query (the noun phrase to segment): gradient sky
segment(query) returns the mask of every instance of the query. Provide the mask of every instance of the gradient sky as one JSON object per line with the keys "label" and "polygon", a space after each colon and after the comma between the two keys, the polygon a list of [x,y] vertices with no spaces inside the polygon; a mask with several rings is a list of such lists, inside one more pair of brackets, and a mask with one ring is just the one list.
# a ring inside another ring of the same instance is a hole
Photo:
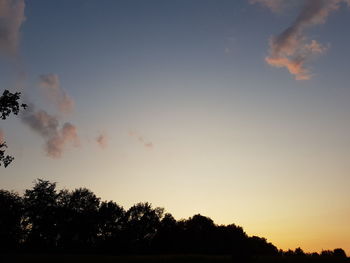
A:
{"label": "gradient sky", "polygon": [[[349,32],[350,10],[345,1],[338,1],[338,10],[333,10],[325,20],[308,27],[301,34],[299,46],[314,39],[322,45],[321,54],[307,54],[305,65],[309,73],[308,80],[298,80],[284,68],[272,67],[264,59],[274,55],[269,46],[269,41],[293,24],[305,1],[297,1],[286,7],[281,0],[175,0],[126,0],[122,1],[106,0],[25,0],[24,14],[26,18],[19,29],[18,48],[14,51],[3,50],[0,62],[0,84],[3,89],[21,90],[25,100],[57,117],[61,124],[68,121],[76,127],[79,139],[79,146],[64,145],[62,156],[48,156],[45,150],[45,139],[23,122],[20,117],[13,117],[0,123],[9,148],[8,152],[16,157],[10,167],[0,169],[1,188],[19,191],[31,187],[35,178],[42,178],[57,182],[59,188],[88,187],[104,200],[113,200],[126,208],[137,202],[148,201],[154,205],[164,207],[178,219],[200,213],[210,217],[218,224],[234,223],[242,226],[249,235],[263,236],[282,249],[301,247],[306,251],[318,251],[343,247],[350,255],[350,86],[350,37]],[[57,111],[54,100],[49,100],[42,82],[44,76],[55,76],[59,81],[58,92],[75,103],[71,113]],[[272,10],[267,7],[269,3],[282,5]],[[6,2],[16,3],[23,0],[1,0],[0,5]]]}

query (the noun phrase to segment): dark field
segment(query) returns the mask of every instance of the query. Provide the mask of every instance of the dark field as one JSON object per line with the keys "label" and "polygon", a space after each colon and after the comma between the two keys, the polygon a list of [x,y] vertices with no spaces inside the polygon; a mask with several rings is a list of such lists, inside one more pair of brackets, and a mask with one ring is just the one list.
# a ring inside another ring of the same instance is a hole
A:
{"label": "dark field", "polygon": [[1,258],[1,263],[23,262],[28,263],[42,263],[46,262],[51,263],[78,263],[82,262],[87,263],[93,262],[100,263],[113,263],[111,262],[120,263],[140,263],[138,262],[160,263],[167,262],[172,263],[183,262],[187,263],[194,262],[192,263],[201,262],[206,263],[217,262],[221,263],[232,262],[231,256],[224,256],[190,255],[161,255],[153,256],[155,255],[139,256],[122,256],[100,255],[7,255],[2,257]]}
{"label": "dark field", "polygon": [[102,255],[54,255],[50,254],[44,255],[25,255],[6,255],[0,256],[0,263],[15,263],[19,262],[30,263],[78,263],[82,262],[87,263],[129,263],[138,263],[142,262],[149,263],[219,263],[238,263],[242,262],[263,263],[282,263],[305,262],[335,263],[339,262],[350,263],[350,259],[330,259],[302,258],[298,257],[290,258],[270,257],[256,258],[249,260],[233,260],[231,256],[227,255],[215,255],[217,256],[209,255],[150,255],[124,256]]}

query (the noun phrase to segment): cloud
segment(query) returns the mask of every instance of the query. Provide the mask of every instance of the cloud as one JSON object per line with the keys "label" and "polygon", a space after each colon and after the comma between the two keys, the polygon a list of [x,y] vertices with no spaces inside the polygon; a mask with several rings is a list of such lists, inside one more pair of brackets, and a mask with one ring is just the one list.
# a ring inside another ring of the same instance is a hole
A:
{"label": "cloud", "polygon": [[328,48],[319,43],[315,40],[312,40],[310,44],[306,44],[305,47],[305,49],[312,53],[320,53],[320,54],[324,53],[327,49]]}
{"label": "cloud", "polygon": [[151,142],[147,142],[143,144],[145,145],[144,146],[147,148],[153,148],[153,143]]}
{"label": "cloud", "polygon": [[21,116],[22,121],[27,125],[34,131],[46,140],[45,146],[45,150],[48,156],[54,158],[60,158],[62,155],[67,145],[79,146],[79,139],[76,127],[72,124],[68,122],[64,123],[61,128],[61,126],[57,117],[50,115],[46,111],[42,110],[35,111],[34,106],[30,106]]}
{"label": "cloud", "polygon": [[[44,110],[36,110],[34,105],[32,103],[21,115],[22,122],[28,126],[45,140],[45,151],[48,156],[52,158],[60,158],[68,146],[80,146],[80,140],[77,131],[77,127],[69,122],[61,123],[60,119],[56,116],[48,113]],[[39,84],[43,89],[45,97],[48,101],[54,104],[60,113],[67,113],[71,112],[74,106],[74,102],[65,91],[61,88],[57,74],[46,74],[39,77],[40,80]]]}
{"label": "cloud", "polygon": [[0,129],[0,144],[4,142],[4,131],[3,133],[2,129]]}
{"label": "cloud", "polygon": [[138,142],[142,144],[145,148],[152,149],[154,145],[153,144],[153,143],[144,139],[144,137],[133,131],[129,131],[128,135],[131,137],[136,138]]}
{"label": "cloud", "polygon": [[58,75],[54,74],[44,74],[46,75],[42,75],[38,78],[40,79],[39,85],[43,88],[44,94],[48,100],[54,104],[61,113],[71,113],[74,107],[74,102],[72,98],[61,88],[59,79]]}
{"label": "cloud", "polygon": [[97,144],[102,148],[104,149],[105,148],[108,146],[108,138],[106,134],[105,133],[101,133],[96,139]]}
{"label": "cloud", "polygon": [[24,12],[25,4],[24,0],[0,0],[0,52],[1,52],[7,55],[13,56],[17,56],[20,37],[20,28],[22,24],[25,20]]}
{"label": "cloud", "polygon": [[[305,65],[314,54],[322,54],[327,49],[323,45],[314,40],[309,41],[308,37],[306,36],[305,31],[310,27],[324,23],[331,12],[337,10],[342,2],[349,2],[349,0],[304,0],[304,4],[294,23],[277,36],[271,38],[269,54],[265,59],[268,64],[275,67],[285,67],[298,80],[305,80],[310,79],[312,75],[309,70]],[[255,0],[251,2],[259,2],[271,7],[273,1]]]}
{"label": "cloud", "polygon": [[273,11],[274,12],[280,12],[283,8],[284,4],[284,0],[250,0],[251,5],[252,4],[259,3],[267,7]]}
{"label": "cloud", "polygon": [[[43,110],[36,111],[32,105],[22,112],[21,117],[22,122],[28,126],[45,140],[45,150],[48,156],[54,158],[60,158],[68,145],[79,146],[79,137],[77,133],[77,128],[72,124],[68,122],[61,124],[57,117],[49,114]],[[24,11],[25,9],[25,0],[0,0],[0,53],[18,58],[18,51],[20,40],[20,29],[25,19]],[[40,75],[40,85],[43,89],[46,97],[50,102],[54,104],[61,113],[70,113],[74,107],[74,102],[60,86],[58,75],[52,74]],[[18,86],[23,86],[23,82],[25,78],[25,73],[20,71],[18,82]],[[0,129],[0,141],[2,141],[4,136],[3,132]]]}

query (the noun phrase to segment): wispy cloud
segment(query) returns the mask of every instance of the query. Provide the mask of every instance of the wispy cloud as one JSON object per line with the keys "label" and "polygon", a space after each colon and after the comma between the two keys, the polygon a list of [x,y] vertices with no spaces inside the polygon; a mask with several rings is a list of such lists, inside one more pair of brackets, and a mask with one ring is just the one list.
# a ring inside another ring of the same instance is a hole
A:
{"label": "wispy cloud", "polygon": [[104,131],[103,133],[101,133],[96,137],[96,141],[99,146],[103,149],[107,147],[108,145],[108,137]]}
{"label": "wispy cloud", "polygon": [[38,78],[40,79],[39,85],[43,88],[44,94],[49,101],[54,104],[61,113],[71,113],[74,107],[74,102],[72,98],[61,88],[59,79],[58,75],[54,74],[44,74],[46,75],[42,75]]}
{"label": "wispy cloud", "polygon": [[283,0],[250,0],[251,5],[252,4],[259,3],[267,7],[273,11],[274,12],[280,12],[282,10],[285,3],[285,1]]}
{"label": "wispy cloud", "polygon": [[[48,156],[52,158],[61,158],[65,149],[69,146],[80,146],[80,140],[78,135],[76,126],[68,122],[61,123],[60,119],[56,115],[52,115],[43,110],[36,110],[34,105],[30,105],[28,109],[24,111],[21,117],[22,121],[45,140],[45,151]],[[46,100],[54,104],[58,112],[63,113],[69,113],[73,110],[74,102],[66,92],[61,88],[58,75],[54,74],[46,74],[39,77],[40,81],[39,84],[43,89]]]}
{"label": "wispy cloud", "polygon": [[25,20],[24,12],[25,4],[24,0],[0,0],[0,51],[4,54],[12,56],[17,56],[20,37],[20,28],[22,24]]}
{"label": "wispy cloud", "polygon": [[0,129],[0,144],[4,142],[4,133],[2,129]]}
{"label": "wispy cloud", "polygon": [[63,152],[67,145],[79,146],[79,138],[77,132],[77,128],[71,123],[67,122],[61,125],[57,117],[49,114],[46,111],[42,110],[35,111],[34,106],[32,105],[28,107],[28,108],[21,116],[22,121],[30,127],[34,131],[46,140],[45,147],[46,152],[49,157],[55,158],[59,158],[62,156]]}
{"label": "wispy cloud", "polygon": [[128,135],[131,137],[136,138],[137,141],[142,144],[145,148],[152,149],[154,146],[152,142],[148,140],[147,140],[141,135],[133,131],[129,131]]}
{"label": "wispy cloud", "polygon": [[[310,79],[312,75],[306,65],[306,64],[313,55],[325,53],[324,52],[327,48],[315,40],[309,40],[305,32],[309,28],[326,22],[327,18],[331,12],[337,10],[342,2],[350,2],[349,0],[304,0],[303,6],[295,21],[287,28],[277,36],[272,37],[270,40],[270,47],[269,54],[265,59],[268,64],[275,67],[284,67],[298,80],[306,80]],[[253,3],[261,3],[273,9],[272,5],[277,4],[273,1],[254,0]]]}
{"label": "wispy cloud", "polygon": [[[22,122],[28,126],[45,140],[45,150],[48,156],[54,158],[60,158],[68,145],[77,146],[80,144],[76,126],[68,122],[61,124],[57,116],[51,115],[43,110],[36,110],[34,105],[30,105],[27,110],[22,112],[21,117]],[[19,58],[18,50],[20,41],[20,30],[21,26],[25,20],[25,4],[24,0],[0,0],[0,53],[17,58]],[[60,113],[69,113],[73,110],[74,102],[61,87],[57,74],[46,74],[40,76],[39,84],[43,89],[46,99],[55,105],[57,109]],[[18,83],[21,85],[25,77],[25,73],[21,71],[19,75]],[[4,134],[0,129],[0,140],[3,140]]]}

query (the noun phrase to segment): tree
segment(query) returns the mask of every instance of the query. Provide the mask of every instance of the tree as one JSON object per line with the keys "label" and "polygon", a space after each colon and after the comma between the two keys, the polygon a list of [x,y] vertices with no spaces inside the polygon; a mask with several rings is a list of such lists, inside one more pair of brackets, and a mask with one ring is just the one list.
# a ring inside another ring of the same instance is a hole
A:
{"label": "tree", "polygon": [[337,248],[333,250],[333,255],[340,258],[345,258],[347,257],[346,254],[344,250],[340,248]]}
{"label": "tree", "polygon": [[123,236],[123,232],[125,225],[125,210],[120,206],[112,201],[106,201],[101,203],[99,210],[99,217],[98,222],[99,228],[98,232],[99,242],[99,247],[106,251],[111,251],[115,252],[117,250],[121,251],[122,249]]}
{"label": "tree", "polygon": [[4,190],[0,190],[0,209],[1,207],[0,216],[0,251],[6,251],[18,249],[20,243],[23,239],[24,235],[23,224],[22,226],[23,218],[23,205],[22,198],[16,193]]}
{"label": "tree", "polygon": [[35,248],[46,249],[55,247],[58,239],[57,228],[57,206],[58,194],[56,190],[56,184],[43,179],[39,179],[35,181],[34,189],[26,190],[24,195],[25,215],[30,226],[28,239],[29,245]]}
{"label": "tree", "polygon": [[166,213],[160,222],[158,229],[155,236],[152,241],[152,246],[155,252],[160,253],[172,253],[177,252],[177,251],[179,247],[179,236],[183,230],[178,225],[176,220],[170,213]]}
{"label": "tree", "polygon": [[4,142],[0,141],[0,166],[3,165],[5,167],[7,167],[14,159],[15,158],[9,155],[5,155],[5,150],[7,147],[6,142]]}
{"label": "tree", "polygon": [[[16,115],[18,115],[19,112],[22,107],[24,109],[28,106],[25,104],[19,104],[18,100],[19,101],[21,93],[19,92],[12,93],[7,90],[6,89],[0,97],[0,118],[4,120],[12,113]],[[0,141],[0,167],[2,164],[5,168],[6,167],[14,160],[14,157],[5,154],[5,150],[7,147],[6,142],[2,141]]]}
{"label": "tree", "polygon": [[96,243],[98,234],[98,227],[100,199],[91,191],[85,188],[78,188],[71,192],[64,190],[60,192],[59,201],[59,212],[57,216],[58,220],[59,236],[59,242],[63,248],[70,249],[77,249],[81,250],[93,247]]}
{"label": "tree", "polygon": [[151,243],[151,241],[155,235],[160,224],[161,218],[163,217],[164,209],[158,207],[153,209],[151,204],[146,202],[147,203],[139,203],[133,206],[127,211],[125,216],[126,220],[126,233],[124,233],[128,240],[129,245],[137,252],[141,252],[148,249]]}

